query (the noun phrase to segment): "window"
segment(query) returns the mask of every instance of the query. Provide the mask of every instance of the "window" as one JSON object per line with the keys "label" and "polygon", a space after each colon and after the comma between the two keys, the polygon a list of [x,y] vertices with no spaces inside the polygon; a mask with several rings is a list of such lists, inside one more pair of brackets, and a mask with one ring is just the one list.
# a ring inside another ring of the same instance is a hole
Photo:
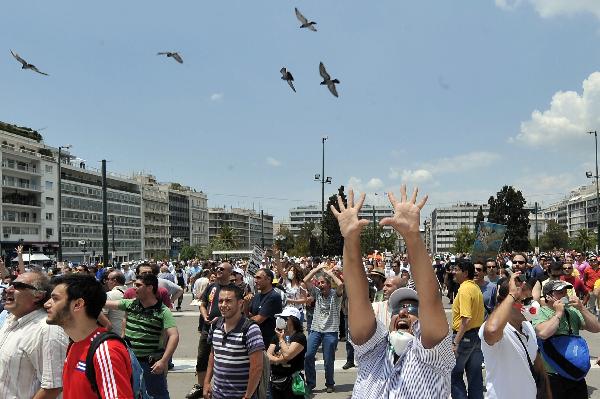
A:
{"label": "window", "polygon": [[53,229],[51,228],[46,228],[46,235],[48,236],[52,236],[53,234]]}
{"label": "window", "polygon": [[46,213],[46,220],[53,220],[53,213]]}
{"label": "window", "polygon": [[46,181],[45,184],[45,188],[48,190],[52,190],[53,188],[53,182],[49,181]]}
{"label": "window", "polygon": [[48,173],[52,173],[53,169],[53,166],[51,165],[45,165],[45,172]]}
{"label": "window", "polygon": [[54,198],[52,197],[46,197],[46,204],[49,205],[54,205]]}

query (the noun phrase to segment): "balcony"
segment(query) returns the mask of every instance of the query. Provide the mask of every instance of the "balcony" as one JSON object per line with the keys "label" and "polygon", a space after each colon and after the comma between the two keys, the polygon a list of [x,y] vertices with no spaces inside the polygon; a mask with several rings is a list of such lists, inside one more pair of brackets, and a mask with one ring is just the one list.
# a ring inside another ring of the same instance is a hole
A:
{"label": "balcony", "polygon": [[2,181],[2,186],[4,187],[20,189],[37,192],[41,192],[41,190],[40,186],[35,184],[29,183],[16,182]]}
{"label": "balcony", "polygon": [[35,195],[28,194],[24,195],[17,192],[13,193],[4,193],[2,197],[2,203],[6,205],[31,208],[31,207],[40,208],[41,206],[40,202]]}
{"label": "balcony", "polygon": [[19,162],[13,162],[9,163],[6,160],[2,162],[2,168],[30,174],[41,175],[40,171],[36,166],[28,164],[22,165],[24,164],[19,164]]}

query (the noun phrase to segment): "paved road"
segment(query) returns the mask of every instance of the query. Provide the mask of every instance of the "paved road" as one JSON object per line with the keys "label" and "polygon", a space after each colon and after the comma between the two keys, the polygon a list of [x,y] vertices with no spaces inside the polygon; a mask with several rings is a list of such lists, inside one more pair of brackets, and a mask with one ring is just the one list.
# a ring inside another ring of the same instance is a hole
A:
{"label": "paved road", "polygon": [[[185,294],[183,312],[174,312],[180,334],[180,342],[174,357],[175,369],[169,373],[168,379],[171,398],[176,399],[184,398],[186,394],[195,382],[196,378],[194,374],[198,339],[197,325],[199,312],[195,309],[187,306],[191,300],[191,294]],[[336,392],[331,394],[324,393],[324,377],[322,356],[318,355],[317,372],[317,380],[316,399],[345,399],[350,397],[356,377],[356,369],[345,371],[340,367],[345,363],[346,353],[344,343],[339,343],[336,355],[335,370]],[[600,355],[600,335],[594,335],[583,331],[582,335],[587,339],[591,354],[594,358],[592,362],[592,367],[587,379],[591,399],[600,399],[600,367],[595,364],[595,357]],[[444,298],[447,315],[449,320],[451,316],[449,305]]]}

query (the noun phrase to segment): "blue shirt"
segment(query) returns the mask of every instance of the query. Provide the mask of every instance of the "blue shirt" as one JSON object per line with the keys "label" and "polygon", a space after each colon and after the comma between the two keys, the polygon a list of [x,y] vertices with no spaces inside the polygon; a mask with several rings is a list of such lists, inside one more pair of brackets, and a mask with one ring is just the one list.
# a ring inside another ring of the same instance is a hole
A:
{"label": "blue shirt", "polygon": [[482,292],[483,296],[485,312],[485,319],[492,312],[496,305],[497,288],[497,284],[485,281],[483,285],[479,285]]}

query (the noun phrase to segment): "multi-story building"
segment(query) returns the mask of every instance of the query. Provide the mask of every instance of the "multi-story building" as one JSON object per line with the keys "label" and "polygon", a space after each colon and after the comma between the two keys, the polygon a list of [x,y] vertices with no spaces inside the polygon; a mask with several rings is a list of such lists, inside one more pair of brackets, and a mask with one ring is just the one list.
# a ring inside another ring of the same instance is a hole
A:
{"label": "multi-story building", "polygon": [[142,200],[142,222],[143,230],[142,251],[144,259],[159,259],[168,257],[171,247],[170,222],[169,200],[168,193],[160,189],[160,187],[154,176],[138,174],[134,176],[134,180],[140,184],[140,188]]}
{"label": "multi-story building", "polygon": [[191,245],[197,245],[204,246],[209,244],[209,220],[207,195],[201,191],[197,192],[193,190],[188,191],[190,206],[190,239]]}
{"label": "multi-story building", "polygon": [[596,187],[594,183],[593,185],[582,186],[570,192],[566,198],[549,206],[542,211],[544,219],[549,220],[554,220],[560,225],[566,228],[567,232],[570,237],[574,235],[579,229],[586,229],[591,231],[595,231],[597,227],[597,218]]}
{"label": "multi-story building", "polygon": [[447,252],[451,252],[453,246],[455,242],[455,234],[461,227],[466,226],[469,230],[474,231],[477,215],[481,206],[485,219],[489,212],[489,204],[484,204],[460,203],[449,207],[435,208],[432,213],[431,218],[431,249],[434,253]]}
{"label": "multi-story building", "polygon": [[[62,220],[62,237],[63,259],[71,261],[100,261],[102,256],[102,184],[101,171],[93,168],[86,168],[84,163],[70,161],[70,157],[63,157],[61,168]],[[115,261],[119,262],[142,258],[142,225],[141,196],[139,184],[129,178],[112,173],[107,173],[107,203],[109,254]]]}
{"label": "multi-story building", "polygon": [[15,247],[21,242],[26,248],[36,252],[42,251],[48,255],[55,255],[58,245],[57,216],[57,168],[56,159],[53,154],[54,149],[45,145],[40,134],[30,129],[15,126],[0,122],[1,156],[1,174],[2,178],[0,211],[2,215],[0,222],[2,255],[12,255]]}
{"label": "multi-story building", "polygon": [[255,245],[263,246],[262,243],[264,239],[264,248],[273,246],[273,216],[265,213],[258,213],[253,210],[234,208],[209,208],[209,239],[212,240],[219,236],[221,227],[225,225],[229,226],[232,230],[238,249],[250,249]]}

